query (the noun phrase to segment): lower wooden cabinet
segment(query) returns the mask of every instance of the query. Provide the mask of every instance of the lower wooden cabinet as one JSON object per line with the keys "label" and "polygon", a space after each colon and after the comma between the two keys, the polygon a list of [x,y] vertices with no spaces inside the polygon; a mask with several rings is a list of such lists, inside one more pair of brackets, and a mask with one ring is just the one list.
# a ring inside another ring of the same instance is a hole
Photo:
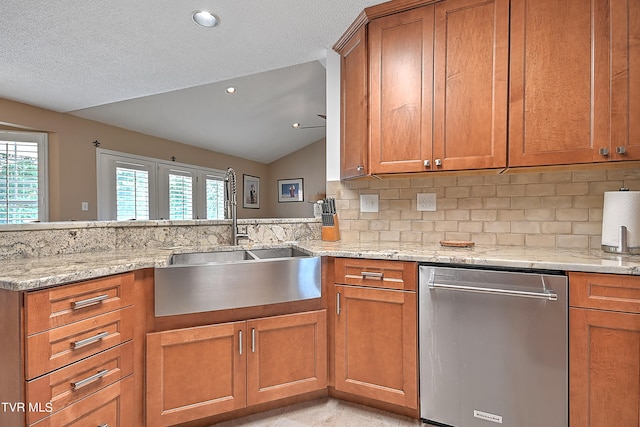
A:
{"label": "lower wooden cabinet", "polygon": [[248,336],[251,341],[247,355],[247,406],[253,405],[326,388],[327,380],[326,310],[316,311],[247,321]]}
{"label": "lower wooden cabinet", "polygon": [[32,406],[26,414],[28,426],[52,413],[57,412],[91,395],[97,391],[132,374],[134,370],[133,342],[129,342],[102,352],[27,382],[25,388],[26,400]]}
{"label": "lower wooden cabinet", "polygon": [[147,384],[146,401],[148,426],[168,426],[244,407],[246,402],[245,384],[246,364],[244,337],[246,333],[246,322],[236,322],[225,324],[167,331],[147,334]]}
{"label": "lower wooden cabinet", "polygon": [[640,427],[640,277],[599,274],[571,273],[570,278],[570,364],[570,427],[604,427],[615,426]]}
{"label": "lower wooden cabinet", "polygon": [[134,393],[134,379],[131,375],[124,379],[106,387],[95,393],[32,425],[34,427],[73,427],[102,426],[135,426],[134,415],[135,406]]}
{"label": "lower wooden cabinet", "polygon": [[147,334],[147,426],[169,426],[215,415],[253,405],[325,388],[327,384],[326,343],[326,310],[316,311],[207,326],[181,329]]}
{"label": "lower wooden cabinet", "polygon": [[335,344],[335,389],[344,392],[412,409],[418,409],[417,336],[417,308],[416,293],[396,290],[336,285]]}

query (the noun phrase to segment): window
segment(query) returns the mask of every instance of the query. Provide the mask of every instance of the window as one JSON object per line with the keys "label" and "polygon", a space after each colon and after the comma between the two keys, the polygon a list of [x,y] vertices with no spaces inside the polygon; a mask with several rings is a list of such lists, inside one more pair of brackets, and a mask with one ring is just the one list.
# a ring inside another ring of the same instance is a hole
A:
{"label": "window", "polygon": [[162,163],[158,163],[159,197],[159,218],[164,219],[177,220],[194,219],[194,212],[195,190],[194,186],[196,174],[196,170],[191,168],[178,165]]}
{"label": "window", "polygon": [[46,221],[48,217],[47,162],[47,135],[43,133],[22,132],[0,131],[0,224],[16,224],[37,221]]}
{"label": "window", "polygon": [[189,165],[98,149],[97,153],[98,185],[98,216],[99,220],[160,219],[181,220],[202,218],[211,219],[224,219],[224,171],[200,168]]}
{"label": "window", "polygon": [[115,170],[116,188],[116,220],[128,220],[132,219],[149,220],[149,172],[143,168],[137,168],[138,165],[125,165],[121,164],[116,166]]}
{"label": "window", "polygon": [[224,219],[224,211],[225,193],[224,178],[221,176],[217,176],[206,174],[202,174],[198,180],[204,182],[205,190],[205,203],[206,219]]}

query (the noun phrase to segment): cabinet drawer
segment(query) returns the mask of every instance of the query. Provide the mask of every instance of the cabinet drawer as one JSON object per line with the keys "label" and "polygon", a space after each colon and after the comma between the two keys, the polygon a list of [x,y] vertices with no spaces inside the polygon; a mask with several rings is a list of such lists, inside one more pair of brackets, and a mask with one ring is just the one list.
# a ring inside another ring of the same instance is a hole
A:
{"label": "cabinet drawer", "polygon": [[371,287],[404,290],[416,290],[417,266],[416,262],[410,262],[346,258],[336,258],[335,263],[335,283]]}
{"label": "cabinet drawer", "polygon": [[[56,412],[133,373],[133,342],[129,342],[100,353],[55,371],[49,374],[27,382],[26,387],[26,401],[33,407],[42,408],[49,403],[51,412]],[[27,412],[27,423],[31,424],[47,416],[47,412]]]}
{"label": "cabinet drawer", "polygon": [[133,335],[133,312],[131,307],[107,313],[27,337],[25,346],[26,372],[26,379],[29,380],[61,367],[132,339]]}
{"label": "cabinet drawer", "polygon": [[134,388],[133,375],[106,387],[99,391],[32,425],[36,427],[75,427],[98,426],[134,426]]}
{"label": "cabinet drawer", "polygon": [[132,304],[133,273],[127,273],[84,282],[72,285],[66,285],[45,290],[27,293],[25,298],[26,330],[27,335],[38,333],[46,330],[78,321],[104,313],[125,307]]}
{"label": "cabinet drawer", "polygon": [[575,307],[590,308],[633,313],[640,313],[640,277],[634,276],[606,274],[580,273],[569,273],[570,292],[569,295],[570,306]]}

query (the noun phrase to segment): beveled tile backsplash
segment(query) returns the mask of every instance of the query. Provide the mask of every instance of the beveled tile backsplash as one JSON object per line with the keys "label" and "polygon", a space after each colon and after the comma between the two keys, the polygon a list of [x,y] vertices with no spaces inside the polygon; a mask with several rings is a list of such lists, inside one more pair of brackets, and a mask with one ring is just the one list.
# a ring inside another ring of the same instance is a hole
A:
{"label": "beveled tile backsplash", "polygon": [[[345,181],[332,181],[327,184],[327,195],[336,198],[342,241],[382,241],[428,243],[436,243],[442,240],[468,240],[485,245],[600,249],[603,200],[604,191],[618,191],[622,186],[636,191],[640,190],[640,167],[625,164],[623,169],[612,169],[486,174],[406,177],[377,179],[373,178]],[[379,198],[379,213],[360,213],[360,194],[377,194]],[[436,193],[436,212],[417,211],[417,193]]]}

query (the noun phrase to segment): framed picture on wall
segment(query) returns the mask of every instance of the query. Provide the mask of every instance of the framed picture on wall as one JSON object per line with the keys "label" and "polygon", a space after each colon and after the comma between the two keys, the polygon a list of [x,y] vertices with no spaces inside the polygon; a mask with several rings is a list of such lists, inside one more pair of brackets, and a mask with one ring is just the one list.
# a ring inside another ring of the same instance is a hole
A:
{"label": "framed picture on wall", "polygon": [[254,176],[243,174],[243,208],[256,209],[260,209],[260,178]]}
{"label": "framed picture on wall", "polygon": [[298,178],[294,179],[282,179],[277,181],[278,185],[278,202],[300,202],[304,201],[303,178]]}

